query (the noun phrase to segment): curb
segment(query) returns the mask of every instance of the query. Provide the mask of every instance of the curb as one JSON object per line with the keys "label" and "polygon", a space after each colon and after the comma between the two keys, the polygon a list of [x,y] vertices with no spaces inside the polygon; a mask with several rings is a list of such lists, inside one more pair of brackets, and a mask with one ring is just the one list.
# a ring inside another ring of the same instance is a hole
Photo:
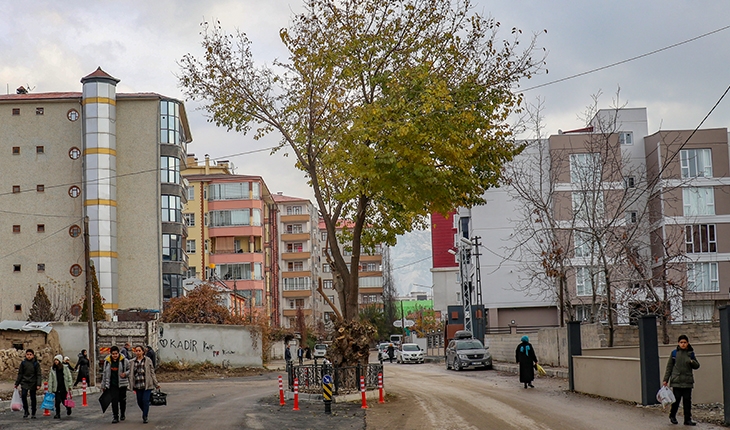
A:
{"label": "curb", "polygon": [[[547,377],[552,377],[556,378],[569,379],[568,369],[560,368],[549,368],[543,366]],[[517,374],[519,373],[519,367],[514,364],[510,364],[502,362],[493,362],[493,369],[496,370]]]}

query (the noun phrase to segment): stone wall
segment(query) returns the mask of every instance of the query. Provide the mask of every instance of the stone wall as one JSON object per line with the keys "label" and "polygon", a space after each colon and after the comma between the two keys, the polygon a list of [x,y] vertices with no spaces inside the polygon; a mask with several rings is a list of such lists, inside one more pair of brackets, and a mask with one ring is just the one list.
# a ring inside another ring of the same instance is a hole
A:
{"label": "stone wall", "polygon": [[[29,348],[34,350],[36,357],[39,361],[45,380],[53,361],[53,357],[58,354],[63,354],[59,341],[59,336],[57,332],[53,330],[47,334],[42,331],[27,331],[5,330],[0,332],[0,378],[15,380],[20,363],[25,357],[25,350]],[[18,345],[23,344],[23,349],[16,349],[13,345]]]}
{"label": "stone wall", "polygon": [[[693,323],[669,324],[668,328],[669,344],[675,344],[679,335],[686,334],[689,338],[691,343],[700,343],[719,342],[720,338],[719,321],[712,323]],[[639,344],[638,326],[616,326],[614,333],[614,346],[634,346]],[[607,341],[609,334],[608,327],[604,327],[604,331],[605,340],[601,346],[608,346]],[[662,328],[659,324],[657,329],[660,345],[663,339]]]}

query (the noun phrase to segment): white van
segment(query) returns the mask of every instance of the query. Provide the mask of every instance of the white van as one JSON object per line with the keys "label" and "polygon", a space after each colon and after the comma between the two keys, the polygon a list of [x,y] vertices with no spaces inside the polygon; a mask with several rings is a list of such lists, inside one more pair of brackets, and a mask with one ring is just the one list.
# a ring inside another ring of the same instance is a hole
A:
{"label": "white van", "polygon": [[390,335],[390,342],[394,344],[395,347],[399,346],[402,342],[402,335],[398,335],[394,334],[395,335]]}

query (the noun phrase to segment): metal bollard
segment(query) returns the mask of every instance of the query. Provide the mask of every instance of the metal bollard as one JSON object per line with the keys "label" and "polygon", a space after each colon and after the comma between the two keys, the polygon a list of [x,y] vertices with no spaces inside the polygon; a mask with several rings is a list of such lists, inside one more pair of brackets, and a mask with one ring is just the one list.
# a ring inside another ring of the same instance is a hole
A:
{"label": "metal bollard", "polygon": [[362,397],[362,404],[361,408],[364,409],[368,409],[366,397],[365,382],[365,377],[361,375],[360,380],[361,389]]}
{"label": "metal bollard", "polygon": [[330,375],[324,375],[322,387],[323,387],[323,397],[325,408],[325,414],[331,415],[332,389],[332,379]]}
{"label": "metal bollard", "polygon": [[82,378],[82,405],[83,407],[87,407],[88,406],[87,401],[87,387],[86,378]]}
{"label": "metal bollard", "polygon": [[285,404],[282,375],[279,375],[278,379],[280,399],[280,406],[284,406]]}
{"label": "metal bollard", "polygon": [[379,399],[379,403],[383,404],[384,403],[383,382],[383,377],[382,373],[379,373],[378,376]]}
{"label": "metal bollard", "polygon": [[298,378],[294,378],[294,403],[293,410],[296,411],[300,410],[299,407],[298,393],[298,389],[299,385]]}

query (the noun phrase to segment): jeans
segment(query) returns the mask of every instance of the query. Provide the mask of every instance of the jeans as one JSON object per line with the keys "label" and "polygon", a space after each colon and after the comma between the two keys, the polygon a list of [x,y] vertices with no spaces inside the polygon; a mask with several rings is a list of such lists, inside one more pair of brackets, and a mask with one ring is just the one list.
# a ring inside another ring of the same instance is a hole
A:
{"label": "jeans", "polygon": [[24,410],[26,414],[29,412],[28,401],[27,397],[30,393],[32,415],[35,415],[37,408],[37,396],[35,387],[31,389],[22,388],[21,393],[22,401]]}
{"label": "jeans", "polygon": [[144,418],[148,417],[149,408],[150,404],[150,400],[152,389],[148,390],[135,390],[138,405],[142,411],[143,417]]}
{"label": "jeans", "polygon": [[119,415],[119,412],[121,412],[121,416],[125,416],[126,408],[126,397],[127,387],[115,387],[117,386],[109,388],[111,395],[111,402],[113,417],[118,419]]}
{"label": "jeans", "polygon": [[670,411],[670,416],[675,418],[679,408],[680,400],[683,404],[684,417],[684,421],[687,422],[691,420],[691,410],[692,402],[691,398],[692,388],[683,388],[673,387],[673,390],[676,400],[672,405]]}

